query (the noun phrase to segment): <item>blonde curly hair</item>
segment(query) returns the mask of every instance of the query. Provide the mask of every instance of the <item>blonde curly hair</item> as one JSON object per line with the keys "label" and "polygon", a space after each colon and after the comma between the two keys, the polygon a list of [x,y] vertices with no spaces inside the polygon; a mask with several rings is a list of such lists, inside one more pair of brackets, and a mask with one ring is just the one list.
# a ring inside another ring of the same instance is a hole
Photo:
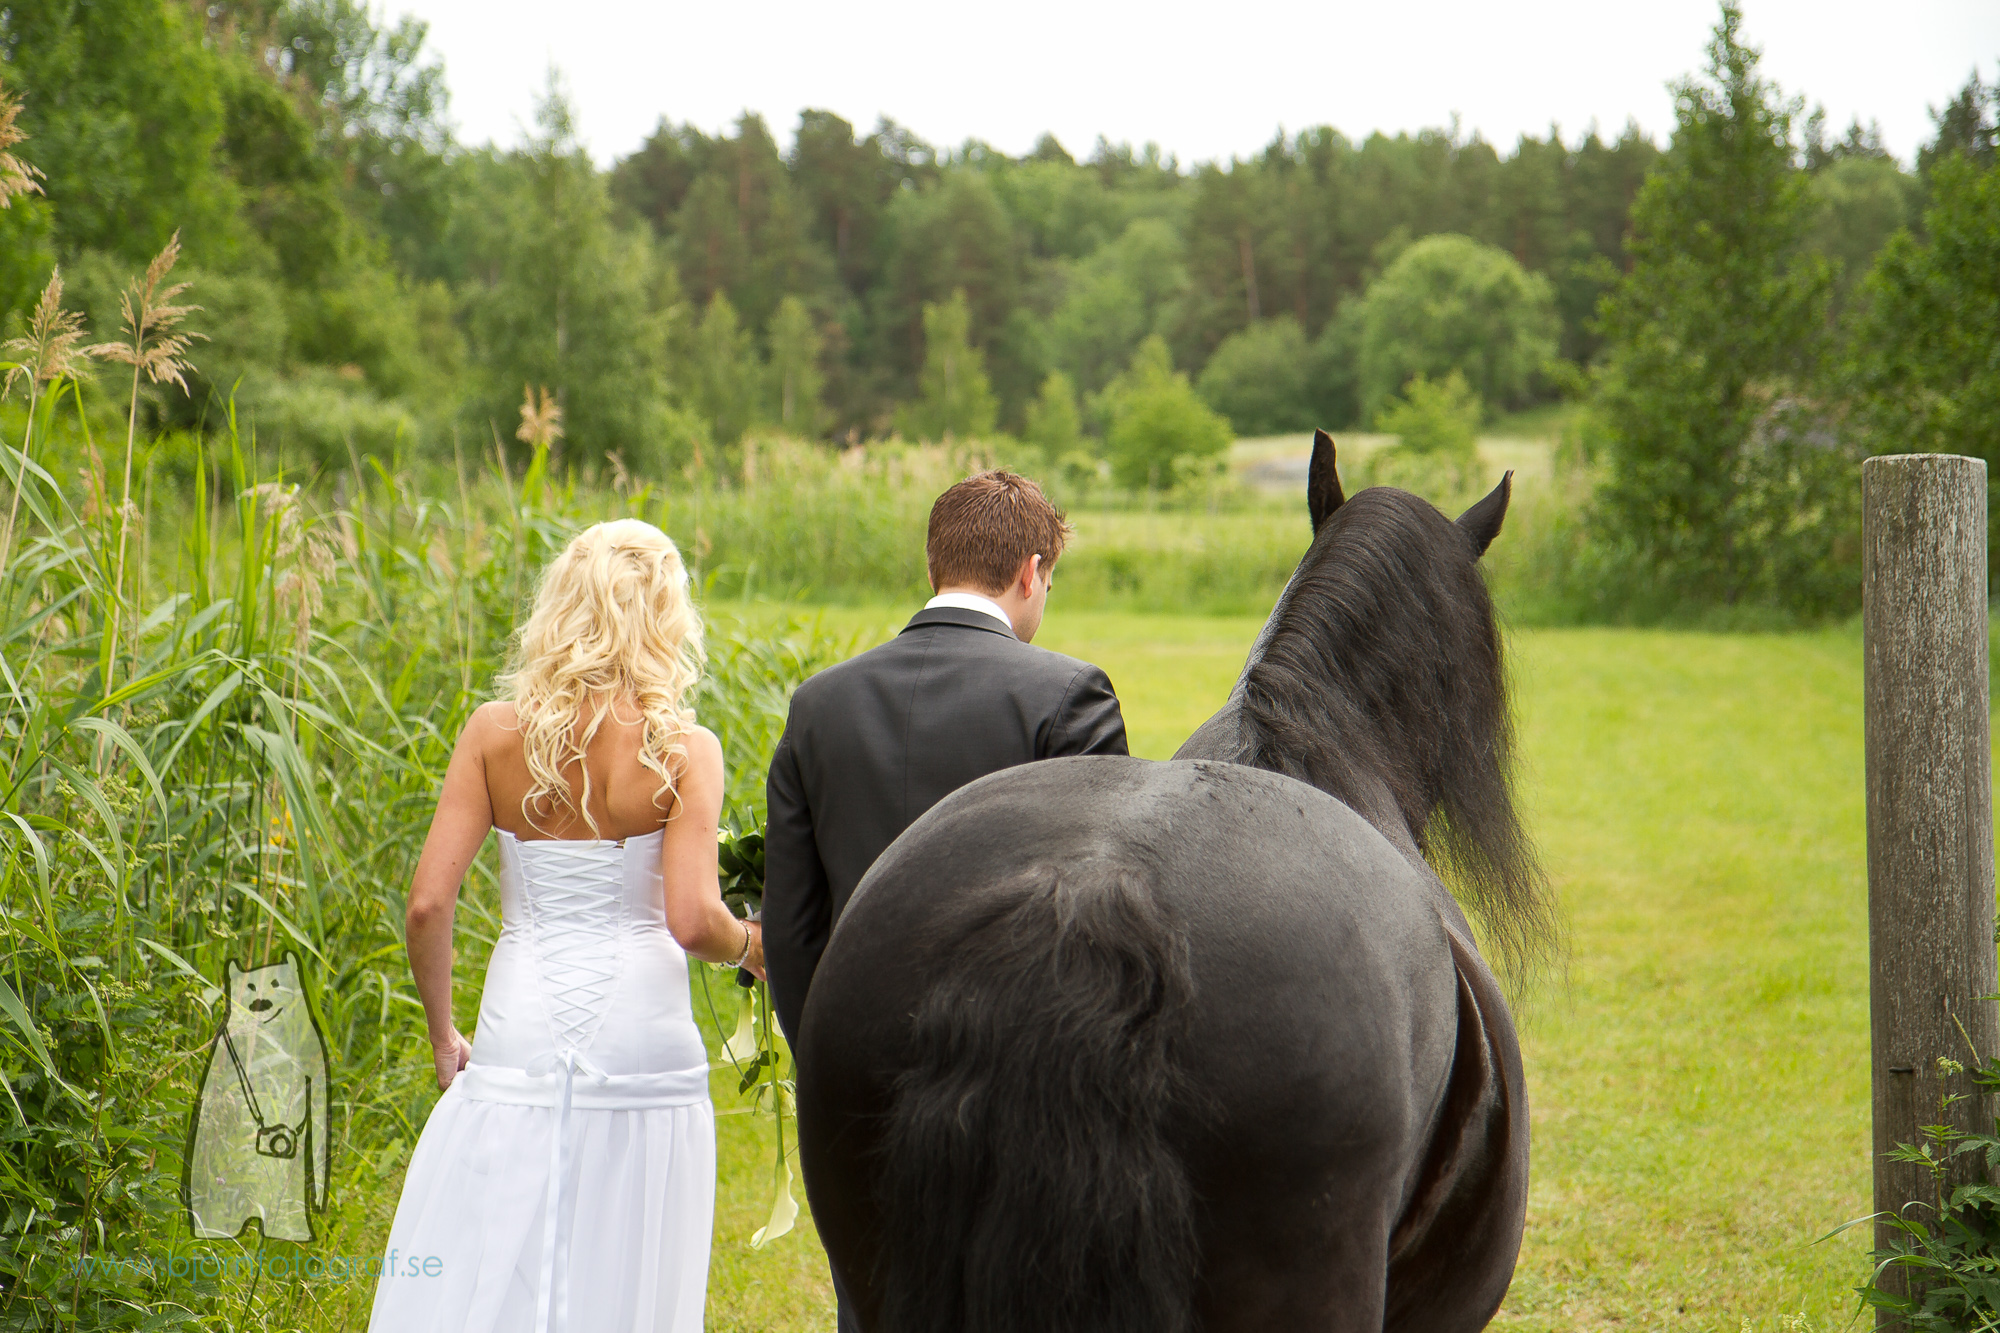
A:
{"label": "blonde curly hair", "polygon": [[[653,800],[670,811],[676,794],[673,759],[687,757],[684,737],[695,718],[685,699],[700,678],[705,658],[702,621],[690,598],[688,574],[675,544],[663,531],[641,520],[624,519],[596,524],[575,537],[541,575],[531,615],[520,632],[512,667],[499,681],[515,705],[532,786],[523,801],[524,816],[537,829],[536,814],[581,817],[595,836],[600,830],[589,809],[591,790],[584,754],[606,717],[627,706],[636,708],[643,722],[639,762],[659,776],[662,787]],[[563,771],[575,764],[583,773],[581,799],[573,795]]]}

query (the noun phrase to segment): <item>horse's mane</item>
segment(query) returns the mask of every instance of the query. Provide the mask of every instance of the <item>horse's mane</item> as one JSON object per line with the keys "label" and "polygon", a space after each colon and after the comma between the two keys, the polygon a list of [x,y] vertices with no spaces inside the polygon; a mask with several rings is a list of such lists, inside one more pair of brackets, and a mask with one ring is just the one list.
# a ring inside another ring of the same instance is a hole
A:
{"label": "horse's mane", "polygon": [[1405,491],[1379,487],[1361,491],[1327,515],[1275,618],[1264,653],[1246,672],[1240,720],[1246,762],[1300,779],[1365,812],[1377,780],[1386,785],[1423,856],[1471,910],[1506,970],[1522,980],[1555,955],[1559,920],[1535,851],[1516,813],[1511,789],[1513,728],[1496,616],[1468,535],[1427,502]]}

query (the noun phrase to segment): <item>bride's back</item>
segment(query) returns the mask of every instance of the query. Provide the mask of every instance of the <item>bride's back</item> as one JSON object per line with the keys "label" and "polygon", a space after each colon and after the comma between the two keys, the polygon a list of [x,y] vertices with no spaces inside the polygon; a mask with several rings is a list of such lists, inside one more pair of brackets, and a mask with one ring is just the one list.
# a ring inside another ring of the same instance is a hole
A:
{"label": "bride's back", "polygon": [[[561,769],[569,800],[528,802],[534,787],[516,707],[510,700],[485,704],[483,760],[494,826],[526,841],[549,839],[625,839],[657,831],[676,813],[674,796],[655,771],[641,761],[644,722],[630,705],[609,707],[594,736],[587,741],[581,762],[573,760]],[[669,769],[678,779],[681,764],[677,755],[669,760]]]}
{"label": "bride's back", "polygon": [[[486,740],[480,748],[486,764],[486,796],[492,803],[494,826],[529,844],[538,839],[633,839],[657,830],[676,813],[674,795],[640,759],[644,723],[629,707],[609,710],[585,748],[582,763],[571,761],[562,771],[569,801],[527,801],[535,788],[513,703],[502,701],[485,706]],[[677,780],[680,775],[678,756],[669,765]]]}

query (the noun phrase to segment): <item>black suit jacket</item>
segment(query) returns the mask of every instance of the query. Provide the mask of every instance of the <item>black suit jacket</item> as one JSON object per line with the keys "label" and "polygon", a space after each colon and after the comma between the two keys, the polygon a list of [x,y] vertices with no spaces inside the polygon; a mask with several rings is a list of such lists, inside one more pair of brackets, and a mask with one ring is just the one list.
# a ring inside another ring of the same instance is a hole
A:
{"label": "black suit jacket", "polygon": [[838,914],[875,859],[914,821],[951,792],[987,774],[1030,761],[1068,755],[1128,753],[1120,707],[1105,672],[1091,664],[1023,643],[991,615],[969,609],[941,608],[920,611],[895,639],[812,677],[797,689],[769,771],[763,930],[772,999],[787,1037],[796,1036],[810,982]]}

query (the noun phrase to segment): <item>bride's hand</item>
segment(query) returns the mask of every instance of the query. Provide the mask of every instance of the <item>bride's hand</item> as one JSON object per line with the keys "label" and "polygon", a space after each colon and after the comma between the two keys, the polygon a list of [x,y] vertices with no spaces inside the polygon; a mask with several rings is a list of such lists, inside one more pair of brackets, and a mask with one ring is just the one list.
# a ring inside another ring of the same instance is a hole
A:
{"label": "bride's hand", "polygon": [[750,972],[759,980],[767,980],[763,943],[762,925],[759,920],[745,920],[744,924],[750,933],[750,943],[747,955],[741,966]]}
{"label": "bride's hand", "polygon": [[463,1069],[468,1062],[471,1051],[470,1043],[454,1028],[448,1041],[442,1044],[433,1043],[434,1066],[440,1090],[447,1089],[459,1070]]}

